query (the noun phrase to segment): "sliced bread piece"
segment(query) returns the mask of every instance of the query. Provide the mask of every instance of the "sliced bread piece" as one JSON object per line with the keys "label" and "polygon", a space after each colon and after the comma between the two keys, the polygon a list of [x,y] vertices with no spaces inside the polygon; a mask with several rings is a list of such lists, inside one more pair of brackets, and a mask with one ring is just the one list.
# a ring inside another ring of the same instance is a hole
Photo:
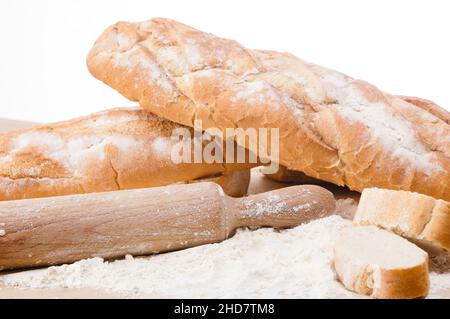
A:
{"label": "sliced bread piece", "polygon": [[363,190],[354,220],[354,225],[374,225],[393,232],[413,241],[433,255],[441,255],[450,251],[450,203],[442,200],[438,200],[426,195],[404,191],[399,191],[373,188]]}
{"label": "sliced bread piece", "polygon": [[428,264],[428,256],[426,252],[408,241],[392,233],[373,226],[362,226],[358,227],[349,227],[342,232],[336,243],[334,250],[334,265],[338,278],[348,290],[376,298],[389,299],[400,299],[425,297],[428,293],[429,287]]}

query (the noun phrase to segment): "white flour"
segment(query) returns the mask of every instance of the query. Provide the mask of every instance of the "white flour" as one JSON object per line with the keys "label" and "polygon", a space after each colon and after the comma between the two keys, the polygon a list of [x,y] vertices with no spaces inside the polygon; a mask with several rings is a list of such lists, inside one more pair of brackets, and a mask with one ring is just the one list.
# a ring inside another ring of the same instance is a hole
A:
{"label": "white flour", "polygon": [[[132,297],[217,298],[357,298],[358,296],[346,290],[337,282],[331,265],[333,244],[340,230],[350,225],[350,221],[337,216],[332,216],[291,229],[278,232],[268,228],[255,231],[241,230],[232,238],[219,244],[207,245],[181,251],[144,258],[132,258],[108,263],[99,258],[85,260],[69,265],[5,275],[0,278],[0,282],[6,285],[24,288],[57,288],[98,289],[124,293]],[[438,274],[432,273],[430,297],[450,296],[450,274]]]}
{"label": "white flour", "polygon": [[[442,171],[443,169],[437,162],[433,153],[429,151],[422,141],[418,138],[414,122],[405,121],[398,113],[399,103],[395,104],[386,96],[373,87],[368,84],[362,84],[349,77],[336,71],[325,68],[315,65],[311,65],[312,69],[317,73],[323,82],[330,97],[336,100],[339,104],[337,109],[341,115],[349,120],[362,123],[371,131],[371,135],[377,138],[382,148],[390,150],[390,156],[413,163],[415,167],[428,175],[433,171]],[[430,122],[433,117],[429,113],[406,103],[402,105],[408,109],[414,108],[418,114],[425,114]],[[368,97],[365,91],[369,89],[373,90],[372,96]],[[373,95],[378,94],[376,98]]]}
{"label": "white flour", "polygon": [[295,228],[278,232],[268,228],[255,231],[241,230],[231,239],[218,244],[207,245],[172,253],[158,255],[146,258],[127,259],[108,263],[99,258],[81,261],[75,264],[5,275],[0,278],[0,282],[11,286],[41,288],[93,288],[127,293],[133,296],[158,297],[197,298],[208,297],[213,298],[254,297],[258,298],[299,297],[307,298],[350,297],[354,295],[346,290],[335,280],[331,265],[333,243],[338,232],[351,223],[335,215]]}

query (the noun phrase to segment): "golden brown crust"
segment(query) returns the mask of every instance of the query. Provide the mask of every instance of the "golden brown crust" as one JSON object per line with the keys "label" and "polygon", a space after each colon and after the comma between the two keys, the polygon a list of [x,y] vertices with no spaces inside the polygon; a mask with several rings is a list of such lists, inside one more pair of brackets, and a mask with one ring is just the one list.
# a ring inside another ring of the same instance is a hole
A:
{"label": "golden brown crust", "polygon": [[[183,126],[160,118],[140,108],[119,108],[101,112],[85,117],[64,122],[36,127],[29,129],[0,133],[0,200],[8,200],[116,190],[158,186],[187,181],[250,168],[252,164],[235,164],[207,163],[193,164],[188,163],[174,164],[171,159],[171,149],[175,142],[171,140],[172,131]],[[245,179],[240,187],[229,188],[233,194],[237,194],[247,187]],[[227,176],[221,182],[222,184],[237,177]]]}
{"label": "golden brown crust", "polygon": [[423,236],[428,240],[434,243],[438,243],[442,247],[445,249],[447,254],[450,253],[450,203],[442,200],[437,200],[433,209],[432,213],[432,217],[424,230]]}
{"label": "golden brown crust", "polygon": [[382,286],[378,293],[375,297],[381,299],[412,299],[426,297],[429,291],[429,276],[428,263],[426,259],[424,263],[408,269],[381,269]]}
{"label": "golden brown crust", "polygon": [[450,113],[446,110],[429,100],[416,97],[404,96],[398,96],[405,101],[423,109],[437,117],[448,124],[450,124]]}
{"label": "golden brown crust", "polygon": [[263,174],[268,178],[275,181],[280,182],[286,183],[303,184],[323,184],[327,182],[325,182],[308,176],[302,172],[290,170],[283,166],[279,166],[278,172],[271,174]]}
{"label": "golden brown crust", "polygon": [[302,171],[309,176],[361,191],[367,187],[411,190],[450,200],[450,127],[447,123],[431,113],[400,98],[382,92],[370,84],[301,60],[290,54],[271,51],[250,50],[233,41],[216,37],[168,19],[154,19],[140,23],[121,22],[108,28],[98,40],[89,54],[87,61],[90,72],[96,77],[117,90],[130,100],[139,101],[141,106],[160,116],[191,127],[194,119],[202,119],[204,127],[233,128],[263,127],[280,129],[280,164],[292,170]]}
{"label": "golden brown crust", "polygon": [[228,195],[232,197],[243,197],[247,195],[248,190],[250,182],[251,173],[249,169],[246,169],[238,171],[225,172],[217,176],[190,181],[188,183],[202,182],[206,182],[208,181],[213,182],[221,186],[224,192]]}

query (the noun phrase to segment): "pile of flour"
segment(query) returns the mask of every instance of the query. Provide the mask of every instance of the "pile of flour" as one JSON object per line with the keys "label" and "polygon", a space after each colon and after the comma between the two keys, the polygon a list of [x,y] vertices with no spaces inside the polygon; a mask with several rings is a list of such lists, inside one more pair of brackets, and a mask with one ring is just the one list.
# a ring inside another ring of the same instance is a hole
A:
{"label": "pile of flour", "polygon": [[[185,298],[355,298],[360,297],[346,290],[336,281],[332,266],[333,246],[337,235],[342,229],[351,225],[350,221],[336,215],[325,218],[291,229],[278,231],[268,228],[254,231],[241,230],[232,238],[221,243],[201,246],[176,252],[141,258],[127,257],[124,261],[106,262],[99,258],[85,260],[69,265],[4,275],[0,279],[0,283],[10,286],[26,288],[57,288],[98,289],[122,293],[132,297]],[[430,297],[450,297],[450,274],[439,275],[434,273],[431,276],[431,288]]]}

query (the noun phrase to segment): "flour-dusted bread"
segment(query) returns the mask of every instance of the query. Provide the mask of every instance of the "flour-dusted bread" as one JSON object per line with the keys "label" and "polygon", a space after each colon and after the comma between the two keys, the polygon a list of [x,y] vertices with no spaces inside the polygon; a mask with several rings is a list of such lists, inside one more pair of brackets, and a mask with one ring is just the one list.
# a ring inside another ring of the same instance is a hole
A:
{"label": "flour-dusted bread", "polygon": [[233,177],[232,172],[250,168],[253,164],[193,163],[175,164],[171,159],[172,146],[178,141],[171,140],[172,131],[183,126],[160,118],[140,108],[118,108],[97,113],[83,118],[16,131],[0,133],[0,200],[8,200],[116,190],[160,186],[178,182],[185,182],[216,175],[227,174],[216,179],[230,195],[244,195],[248,186],[249,172],[241,173]]}
{"label": "flour-dusted bread", "polygon": [[[302,172],[290,170],[283,166],[280,166],[278,171],[273,174],[264,174],[269,178],[281,182],[293,183],[298,184],[318,184],[323,183],[322,181],[309,177]],[[437,117],[448,124],[450,124],[450,115],[448,111],[440,107],[433,102],[428,100],[416,97],[404,96],[397,96],[407,102],[415,105],[423,109]]]}
{"label": "flour-dusted bread", "polygon": [[438,200],[426,195],[404,191],[397,191],[373,188],[363,190],[354,220],[354,225],[374,225],[396,233],[417,243],[434,255],[438,254],[450,252],[450,203],[442,200]]}
{"label": "flour-dusted bread", "polygon": [[398,96],[402,99],[407,102],[415,105],[429,112],[448,124],[450,124],[450,113],[446,110],[439,106],[433,102],[428,100],[416,97],[404,96]]}
{"label": "flour-dusted bread", "polygon": [[376,298],[389,299],[412,298],[425,297],[428,293],[429,288],[428,257],[427,253],[405,239],[392,233],[373,226],[363,226],[359,227],[349,227],[342,232],[335,245],[334,252],[334,267],[338,278],[346,288],[355,292]]}
{"label": "flour-dusted bread", "polygon": [[217,37],[171,20],[159,18],[140,23],[120,22],[107,29],[92,48],[87,60],[90,73],[154,114],[191,127],[194,119],[202,119],[204,128],[280,128],[280,164],[292,170],[302,171],[309,176],[361,191],[368,186],[415,191],[450,201],[450,125],[434,112],[382,91],[370,84],[329,69],[303,61],[290,54],[272,51],[250,50],[234,41]]}

